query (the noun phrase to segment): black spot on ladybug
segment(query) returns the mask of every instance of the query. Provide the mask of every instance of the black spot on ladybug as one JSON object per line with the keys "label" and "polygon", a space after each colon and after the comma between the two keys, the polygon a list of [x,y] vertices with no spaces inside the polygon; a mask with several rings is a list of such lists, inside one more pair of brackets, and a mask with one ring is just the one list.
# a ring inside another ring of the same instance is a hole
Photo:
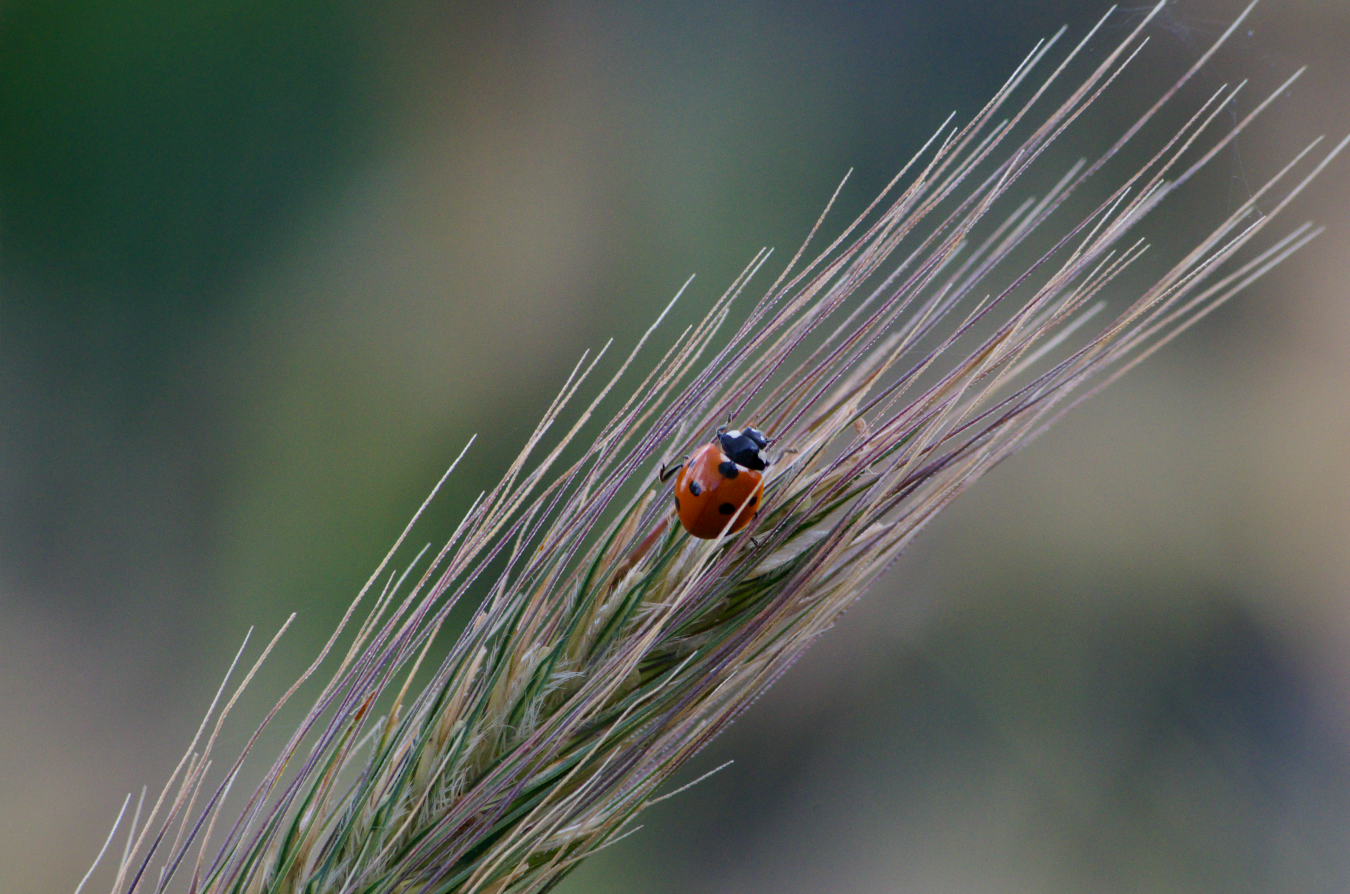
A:
{"label": "black spot on ladybug", "polygon": [[689,490],[692,495],[696,497],[701,495],[703,488],[697,480],[691,480],[689,484]]}
{"label": "black spot on ladybug", "polygon": [[729,460],[719,463],[718,470],[722,476],[729,479],[735,479],[739,474],[739,468],[735,462]]}
{"label": "black spot on ladybug", "polygon": [[679,497],[675,495],[674,500],[674,504],[677,512],[681,509]]}
{"label": "black spot on ladybug", "polygon": [[732,503],[721,503],[718,508],[719,513],[726,515],[730,515],[735,512],[736,508]]}
{"label": "black spot on ladybug", "polygon": [[747,504],[748,506],[752,507],[756,504],[757,500],[757,495],[752,495],[749,500]]}

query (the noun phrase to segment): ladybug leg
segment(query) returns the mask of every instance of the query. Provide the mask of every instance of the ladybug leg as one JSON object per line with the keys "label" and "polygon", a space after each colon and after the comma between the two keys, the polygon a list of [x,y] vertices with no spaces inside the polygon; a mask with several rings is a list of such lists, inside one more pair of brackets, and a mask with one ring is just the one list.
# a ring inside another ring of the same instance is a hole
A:
{"label": "ladybug leg", "polygon": [[668,468],[663,462],[658,472],[658,480],[663,483],[678,472],[685,464],[684,459],[681,462]]}

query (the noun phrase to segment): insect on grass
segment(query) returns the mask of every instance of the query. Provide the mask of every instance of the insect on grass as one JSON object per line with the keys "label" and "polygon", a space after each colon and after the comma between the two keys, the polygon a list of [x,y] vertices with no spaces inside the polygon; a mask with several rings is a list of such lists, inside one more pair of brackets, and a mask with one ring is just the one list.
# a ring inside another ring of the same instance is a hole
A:
{"label": "insect on grass", "polygon": [[[163,791],[122,811],[118,843],[110,836],[109,890],[227,892],[546,891],[586,856],[626,835],[666,781],[783,673],[949,501],[1076,404],[1146,358],[1318,235],[1312,223],[1273,230],[1291,202],[1345,145],[1314,141],[1235,206],[1218,211],[1188,243],[1148,241],[1158,214],[1298,77],[1239,112],[1243,84],[1192,97],[1195,77],[1247,14],[1117,135],[1081,134],[1082,117],[1138,65],[1155,10],[1110,48],[1095,51],[1103,23],[1067,48],[1063,31],[1038,44],[970,120],[942,122],[865,211],[839,228],[818,219],[803,245],[765,286],[770,253],[759,252],[699,321],[675,333],[664,322],[683,288],[621,361],[585,354],[502,479],[474,500],[441,547],[392,571],[421,509],[350,607],[319,655],[261,723],[259,733],[317,676],[318,693],[259,782],[240,772],[258,739],[223,763],[212,752],[235,698],[277,642],[275,636],[232,689],[225,684]],[[726,529],[685,532],[671,500],[711,488],[686,474],[660,481],[660,465],[707,449],[726,420],[772,434],[761,483],[726,515]],[[453,608],[483,593],[462,631],[445,629]],[[1092,154],[1065,165],[1061,147],[1088,139]],[[1166,112],[1181,122],[1158,139],[1144,137]]]}

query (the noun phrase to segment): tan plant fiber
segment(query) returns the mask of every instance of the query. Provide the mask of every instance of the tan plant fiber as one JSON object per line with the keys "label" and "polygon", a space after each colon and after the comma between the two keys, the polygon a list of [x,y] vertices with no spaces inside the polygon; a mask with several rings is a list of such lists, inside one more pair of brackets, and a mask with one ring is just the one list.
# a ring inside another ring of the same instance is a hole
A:
{"label": "tan plant fiber", "polygon": [[[211,757],[221,725],[257,662],[228,697],[225,684],[163,792],[119,816],[120,855],[105,867],[111,891],[282,892],[546,891],[580,860],[624,835],[668,779],[784,672],[950,500],[1087,395],[1141,360],[1316,236],[1310,223],[1268,237],[1270,225],[1346,143],[1319,153],[1315,142],[1186,246],[1149,248],[1148,229],[1166,203],[1289,86],[1237,114],[1238,84],[1192,102],[1184,89],[1218,44],[1118,137],[1094,147],[1095,157],[1064,167],[1054,152],[1143,50],[1148,18],[1096,59],[1086,49],[1098,29],[1056,58],[1062,33],[1036,46],[992,99],[963,126],[944,121],[876,200],[822,249],[812,248],[826,215],[757,301],[745,298],[770,255],[761,251],[698,323],[672,335],[657,321],[577,413],[607,351],[583,357],[503,478],[474,501],[441,549],[391,572],[412,521],[313,663],[258,728],[258,733],[320,669],[328,681],[253,791],[227,799],[259,734],[223,768]],[[687,453],[726,420],[754,424],[774,436],[763,510],[742,534],[697,541],[672,520],[670,489],[653,475],[660,463]],[[461,632],[445,627],[452,608],[481,598]],[[1122,289],[1146,261],[1159,263],[1147,286]],[[1179,117],[1162,138],[1142,139],[1165,112]],[[1053,186],[1033,197],[1024,185],[1034,171]]]}

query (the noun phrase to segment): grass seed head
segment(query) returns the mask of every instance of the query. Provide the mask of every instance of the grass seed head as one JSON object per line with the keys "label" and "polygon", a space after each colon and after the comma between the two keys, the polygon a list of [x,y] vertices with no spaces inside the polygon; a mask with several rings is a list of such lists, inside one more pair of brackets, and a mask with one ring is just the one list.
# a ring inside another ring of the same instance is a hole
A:
{"label": "grass seed head", "polygon": [[[233,816],[221,812],[248,748],[213,787],[206,779],[212,736],[197,742],[150,809],[131,818],[114,889],[261,892],[539,891],[548,888],[580,860],[624,835],[667,780],[780,676],[951,500],[1088,394],[1143,359],[1317,235],[1308,223],[1266,236],[1287,205],[1342,147],[1312,145],[1184,248],[1171,247],[1151,282],[1120,301],[1119,283],[1151,254],[1147,228],[1160,210],[1288,85],[1241,118],[1232,113],[1239,88],[1223,88],[1194,103],[1174,131],[1145,147],[1140,134],[1163,112],[1190,101],[1185,87],[1213,49],[1098,154],[1056,170],[1045,193],[1028,196],[1026,183],[1052,165],[1084,112],[1106,95],[1143,48],[1146,19],[1119,44],[1092,60],[1085,41],[1061,51],[1062,33],[1036,47],[989,102],[964,124],[942,123],[872,205],[818,249],[823,220],[758,299],[746,301],[770,254],[759,252],[698,323],[671,337],[655,322],[601,386],[590,385],[610,347],[583,357],[501,481],[475,501],[443,548],[381,588],[339,660],[328,665],[336,643],[409,534],[405,532],[316,660],[282,703],[323,666],[330,676],[271,768]],[[653,474],[662,463],[688,453],[725,421],[762,428],[774,438],[762,510],[740,534],[699,541],[671,520],[669,487]],[[477,592],[486,594],[452,643],[442,636],[452,609]]]}

